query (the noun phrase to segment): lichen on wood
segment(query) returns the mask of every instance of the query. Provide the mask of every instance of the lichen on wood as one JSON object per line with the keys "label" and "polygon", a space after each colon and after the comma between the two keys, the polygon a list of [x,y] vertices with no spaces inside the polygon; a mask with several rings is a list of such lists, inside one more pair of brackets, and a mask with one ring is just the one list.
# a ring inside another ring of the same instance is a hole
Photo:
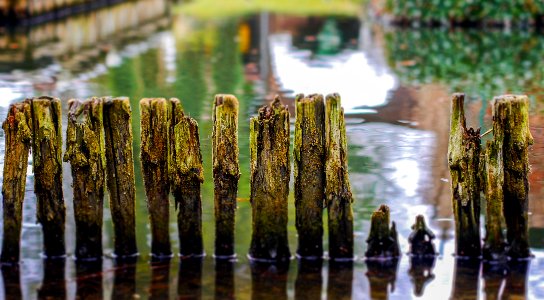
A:
{"label": "lichen on wood", "polygon": [[167,257],[172,255],[169,233],[169,193],[170,189],[169,172],[169,147],[170,123],[172,115],[171,108],[171,102],[163,98],[143,98],[140,102],[141,140],[141,150],[140,155],[148,209],[151,231],[151,255],[158,257]]}
{"label": "lichen on wood", "polygon": [[235,215],[237,206],[236,199],[240,174],[239,169],[238,126],[238,114],[239,106],[238,101],[234,95],[216,95],[214,100],[213,109],[213,134],[212,139],[213,159],[214,192],[215,234],[215,257],[230,257],[235,255],[234,248],[234,237]]}
{"label": "lichen on wood", "polygon": [[389,228],[390,218],[390,211],[388,205],[382,205],[371,215],[371,226],[369,235],[366,241],[367,243],[367,250],[364,255],[368,258],[396,258],[400,256],[400,247],[398,241],[398,236],[395,221]]}
{"label": "lichen on wood", "polygon": [[61,103],[59,99],[50,97],[31,98],[32,124],[33,131],[32,140],[33,166],[35,181],[35,191],[37,198],[37,220],[42,225],[43,231],[44,253],[46,257],[56,257],[65,255],[65,241],[64,237],[65,227],[65,207],[62,188],[62,158]]}
{"label": "lichen on wood", "polygon": [[271,104],[263,107],[259,110],[258,116],[250,118],[250,178],[251,192],[250,199],[252,207],[252,236],[249,255],[253,260],[276,261],[283,261],[291,259],[287,235],[288,207],[289,182],[290,178],[289,146],[290,142],[289,113],[287,107],[283,105],[277,96]]}
{"label": "lichen on wood", "polygon": [[451,177],[451,184],[453,212],[455,220],[455,232],[456,256],[479,257],[481,253],[480,230],[480,153],[480,129],[467,128],[464,111],[464,94],[457,93],[452,96],[450,131],[448,154],[448,160]]}
{"label": "lichen on wood", "polygon": [[75,255],[77,259],[101,258],[102,254],[102,239],[103,205],[105,178],[105,146],[103,120],[103,100],[99,98],[92,98],[82,102],[73,98],[68,102],[69,110],[66,137],[66,151],[64,155],[64,161],[70,162],[73,181],[74,203],[74,212],[76,227],[76,246]]}
{"label": "lichen on wood", "polygon": [[298,244],[297,255],[301,257],[309,257],[318,258],[323,255],[322,237],[323,233],[323,212],[325,192],[325,107],[322,95],[314,94],[307,97],[301,94],[295,98],[296,116],[294,139],[294,183],[296,218],[296,226],[298,234]]}
{"label": "lichen on wood", "polygon": [[31,147],[32,135],[32,131],[31,108],[29,100],[23,102],[10,105],[6,119],[2,125],[4,131],[5,141],[5,149],[2,192],[3,202],[3,234],[2,251],[0,261],[2,262],[15,263],[19,261],[20,253],[20,246],[22,219],[22,207],[24,199],[28,163],[29,151]]}
{"label": "lichen on wood", "polygon": [[343,109],[341,106],[341,100],[339,94],[331,94],[326,97],[325,122],[325,148],[326,153],[325,170],[326,175],[325,198],[328,211],[329,257],[332,259],[353,259],[353,219],[352,204],[353,200],[348,173],[347,141]]}
{"label": "lichen on wood", "polygon": [[412,226],[412,232],[408,238],[410,245],[410,249],[409,253],[414,256],[436,256],[436,252],[435,247],[433,241],[435,237],[434,233],[428,228],[422,215],[418,215],[415,222]]}
{"label": "lichen on wood", "polygon": [[132,143],[133,139],[131,123],[131,110],[129,98],[124,97],[117,98],[104,98],[103,111],[105,138],[107,185],[110,201],[110,206],[114,231],[114,254],[118,256],[130,256],[138,254],[136,243],[135,226],[135,185]]}
{"label": "lichen on wood", "polygon": [[204,180],[198,127],[198,123],[190,117],[184,115],[183,108],[178,99],[172,98],[170,101],[172,105],[172,114],[170,130],[170,181],[171,189],[175,199],[175,206],[178,212],[177,218],[180,248],[180,256],[200,256],[204,255],[202,236],[202,220],[201,185]]}

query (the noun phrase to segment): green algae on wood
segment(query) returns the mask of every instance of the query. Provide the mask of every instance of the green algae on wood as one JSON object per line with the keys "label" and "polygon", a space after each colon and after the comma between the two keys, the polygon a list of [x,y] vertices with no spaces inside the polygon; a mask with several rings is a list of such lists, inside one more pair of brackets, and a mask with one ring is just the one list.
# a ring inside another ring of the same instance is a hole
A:
{"label": "green algae on wood", "polygon": [[43,231],[44,254],[48,257],[56,257],[65,255],[65,240],[64,236],[65,228],[65,207],[62,188],[62,161],[61,102],[59,99],[50,97],[31,98],[31,106],[33,127],[32,144],[33,166],[35,181],[35,191],[37,198],[37,220],[42,225]]}
{"label": "green algae on wood", "polygon": [[353,200],[348,173],[347,142],[344,116],[344,112],[341,106],[341,100],[339,94],[331,94],[326,97],[325,122],[325,169],[326,179],[325,196],[328,213],[329,255],[330,259],[353,259],[353,219],[352,204]]}
{"label": "green algae on wood", "polygon": [[448,151],[448,160],[451,178],[451,187],[453,211],[455,222],[455,234],[456,256],[479,257],[481,253],[480,230],[480,141],[480,129],[466,128],[466,121],[464,111],[464,94],[457,93],[452,96],[451,110],[450,133]]}
{"label": "green algae on wood", "polygon": [[234,248],[234,233],[237,191],[240,174],[239,169],[238,124],[238,114],[239,106],[238,101],[234,95],[216,95],[214,100],[213,111],[213,134],[212,138],[213,158],[214,191],[215,234],[215,257],[230,257],[235,255]]}
{"label": "green algae on wood", "polygon": [[250,180],[251,190],[250,199],[252,207],[252,236],[249,254],[252,259],[267,261],[284,261],[290,259],[290,253],[287,232],[289,183],[290,177],[289,146],[290,142],[289,111],[280,101],[277,96],[272,103],[259,109],[258,116],[250,118]]}
{"label": "green algae on wood", "polygon": [[433,241],[435,237],[434,233],[428,228],[422,215],[418,215],[415,222],[412,226],[412,232],[408,238],[410,245],[410,249],[409,253],[413,256],[436,256],[436,252],[435,247]]}
{"label": "green algae on wood", "polygon": [[102,239],[103,205],[105,181],[105,143],[103,129],[103,100],[99,98],[92,98],[83,102],[73,99],[68,102],[69,109],[66,136],[66,151],[64,155],[64,161],[70,162],[73,181],[74,205],[74,212],[76,227],[76,244],[75,255],[77,259],[102,258]]}
{"label": "green algae on wood", "polygon": [[131,110],[129,98],[123,97],[118,98],[108,98],[104,99],[103,107],[106,159],[107,185],[110,201],[110,206],[114,231],[114,254],[117,256],[130,256],[138,254],[136,242],[135,227],[135,185],[132,143],[133,139],[131,123]]}
{"label": "green algae on wood", "polygon": [[371,224],[369,236],[366,241],[368,246],[365,255],[368,258],[395,258],[400,256],[400,247],[398,241],[398,236],[395,221],[389,228],[390,218],[390,211],[388,205],[382,205],[371,215]]}
{"label": "green algae on wood", "polygon": [[151,255],[159,257],[172,256],[169,232],[169,193],[170,189],[169,174],[169,148],[170,122],[172,115],[170,101],[163,98],[143,98],[140,102],[141,140],[141,150],[140,154],[151,230]]}
{"label": "green algae on wood", "polygon": [[20,246],[22,219],[22,207],[24,199],[28,163],[29,151],[31,147],[32,133],[31,108],[29,100],[19,103],[11,104],[8,111],[8,115],[2,125],[4,131],[5,141],[5,151],[3,171],[3,184],[2,188],[3,206],[3,235],[2,251],[0,261],[15,263],[19,261],[20,253]]}
{"label": "green algae on wood", "polygon": [[294,183],[296,218],[296,226],[298,234],[298,243],[297,256],[302,257],[321,257],[323,253],[322,239],[323,233],[323,211],[325,192],[325,107],[322,95],[314,94],[307,97],[301,94],[296,96],[295,102],[296,108],[296,116],[294,138]]}
{"label": "green algae on wood", "polygon": [[529,104],[528,97],[523,95],[506,95],[493,98],[493,130],[502,133],[502,142],[499,137],[494,137],[502,151],[504,170],[503,195],[504,199],[503,208],[505,221],[507,229],[508,255],[515,258],[525,258],[531,256],[528,238],[528,214],[529,188],[528,175],[530,168],[528,153],[528,147],[534,143],[529,127]]}
{"label": "green algae on wood", "polygon": [[184,115],[182,105],[178,99],[172,98],[170,101],[172,105],[172,115],[170,129],[170,181],[171,189],[175,199],[175,206],[178,212],[177,218],[179,239],[179,254],[182,256],[200,256],[204,255],[202,235],[202,216],[201,185],[204,180],[198,127],[198,123],[194,119]]}

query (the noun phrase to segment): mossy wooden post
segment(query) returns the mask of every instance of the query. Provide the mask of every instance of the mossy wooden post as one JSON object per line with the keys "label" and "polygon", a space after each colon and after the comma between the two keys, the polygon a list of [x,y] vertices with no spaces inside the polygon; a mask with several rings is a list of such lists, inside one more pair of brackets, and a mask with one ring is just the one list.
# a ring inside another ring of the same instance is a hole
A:
{"label": "mossy wooden post", "polygon": [[105,145],[103,129],[103,102],[101,98],[92,98],[83,102],[73,99],[68,102],[69,110],[66,137],[66,151],[64,155],[64,161],[70,161],[73,181],[74,203],[74,211],[76,226],[76,246],[75,255],[77,259],[102,258],[102,238],[103,204],[105,181]]}
{"label": "mossy wooden post", "polygon": [[323,211],[325,192],[325,109],[323,96],[315,94],[307,97],[298,94],[295,100],[296,110],[295,136],[294,143],[294,182],[296,217],[296,226],[298,234],[298,244],[297,255],[301,257],[321,258],[323,254],[322,238],[323,234]]}
{"label": "mossy wooden post", "polygon": [[234,237],[235,215],[237,204],[236,202],[239,176],[240,176],[239,168],[238,127],[238,100],[232,95],[216,95],[214,100],[213,113],[213,135],[212,139],[213,149],[214,200],[215,200],[215,255],[217,257],[231,257],[235,255],[234,250]]}
{"label": "mossy wooden post", "polygon": [[132,256],[138,254],[136,243],[135,228],[135,187],[133,153],[132,144],[133,140],[131,122],[131,111],[129,98],[124,97],[118,98],[105,98],[103,106],[106,159],[107,185],[110,201],[110,206],[114,231],[114,254],[118,256]]}
{"label": "mossy wooden post", "polygon": [[5,149],[2,192],[3,200],[3,234],[2,251],[0,261],[2,262],[15,263],[19,261],[20,253],[20,246],[22,219],[22,207],[24,199],[29,154],[32,138],[32,127],[30,102],[26,101],[19,103],[11,104],[6,119],[2,125],[4,131],[5,141]]}
{"label": "mossy wooden post", "polygon": [[413,256],[435,256],[437,255],[433,241],[435,237],[434,233],[428,228],[422,215],[418,215],[415,222],[412,226],[412,232],[408,238],[410,249],[409,253]]}
{"label": "mossy wooden post", "polygon": [[369,235],[366,241],[368,245],[365,255],[368,258],[395,258],[400,256],[400,249],[398,241],[398,236],[395,222],[392,222],[391,228],[389,227],[390,217],[390,211],[388,205],[382,205],[371,215],[371,226]]}
{"label": "mossy wooden post", "polygon": [[198,124],[194,119],[184,115],[182,105],[178,99],[170,99],[172,106],[171,130],[170,149],[171,153],[170,172],[171,187],[175,200],[175,205],[178,212],[177,216],[179,239],[180,247],[179,245],[180,256],[204,256],[202,236],[202,220],[201,185],[204,180],[198,128]]}
{"label": "mossy wooden post", "polygon": [[339,94],[331,94],[326,97],[325,124],[325,148],[326,154],[325,167],[326,179],[325,196],[328,213],[329,249],[329,257],[332,259],[353,259],[353,221],[352,204],[353,200],[348,173],[347,142],[343,108],[341,106],[341,100]]}
{"label": "mossy wooden post", "polygon": [[288,200],[290,173],[289,150],[290,139],[289,116],[288,108],[281,103],[277,96],[271,104],[260,109],[257,116],[250,119],[250,178],[251,192],[250,199],[252,207],[252,238],[249,254],[252,259],[268,261],[284,261],[290,259],[290,253],[287,234],[288,208]]}
{"label": "mossy wooden post", "polygon": [[33,136],[32,148],[33,158],[33,166],[35,181],[35,191],[37,198],[37,220],[42,225],[43,231],[44,253],[46,257],[57,257],[65,255],[65,241],[64,237],[65,225],[65,207],[62,188],[62,160],[61,103],[59,99],[50,97],[41,97],[31,99],[32,108]]}
{"label": "mossy wooden post", "polygon": [[480,129],[466,128],[466,123],[464,111],[464,94],[457,93],[452,96],[451,111],[450,132],[448,152],[448,160],[451,177],[451,187],[453,212],[455,220],[455,232],[456,256],[479,257],[481,253],[480,230],[480,192],[481,188],[479,175],[480,171]]}
{"label": "mossy wooden post", "polygon": [[[504,198],[504,214],[507,230],[507,240],[509,244],[508,255],[515,258],[525,258],[531,255],[528,238],[528,206],[529,188],[528,175],[530,168],[528,153],[528,147],[534,143],[529,127],[529,102],[527,96],[521,95],[504,95],[493,99],[493,129],[503,133],[502,145],[498,146],[502,148],[502,153],[504,168],[503,194]],[[501,143],[497,138],[496,142]]]}
{"label": "mossy wooden post", "polygon": [[145,98],[140,101],[141,127],[141,160],[143,176],[147,200],[152,239],[151,244],[151,254],[158,257],[167,257],[172,255],[169,233],[169,193],[170,189],[169,174],[169,148],[170,120],[172,116],[170,101],[163,98]]}

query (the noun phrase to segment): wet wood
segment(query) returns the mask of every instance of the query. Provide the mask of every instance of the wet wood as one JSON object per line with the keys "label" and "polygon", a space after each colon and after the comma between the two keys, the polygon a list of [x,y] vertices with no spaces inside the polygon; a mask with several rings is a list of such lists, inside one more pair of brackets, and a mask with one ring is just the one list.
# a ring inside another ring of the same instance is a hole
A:
{"label": "wet wood", "polygon": [[19,261],[20,253],[20,246],[22,219],[22,208],[25,192],[29,152],[31,147],[32,135],[31,106],[29,101],[25,101],[20,103],[11,104],[6,119],[2,125],[4,131],[5,141],[5,151],[3,171],[3,184],[2,188],[3,208],[3,234],[2,251],[0,261],[14,263]]}
{"label": "wet wood", "polygon": [[323,234],[323,212],[325,192],[325,109],[323,96],[315,94],[307,97],[298,94],[295,100],[296,106],[296,114],[294,148],[294,183],[296,218],[296,226],[298,234],[298,246],[297,253],[298,257],[319,258],[323,256],[322,238]]}
{"label": "wet wood", "polygon": [[170,99],[172,106],[172,114],[170,130],[170,151],[171,155],[170,168],[170,181],[171,187],[175,200],[175,206],[178,213],[177,218],[180,247],[180,256],[200,256],[204,255],[202,236],[202,218],[201,185],[204,180],[198,128],[198,124],[194,119],[184,115],[183,109],[178,99]]}
{"label": "wet wood", "polygon": [[102,254],[102,239],[103,203],[105,183],[105,146],[103,122],[103,100],[99,98],[92,98],[83,102],[73,99],[68,102],[69,107],[66,140],[66,151],[64,155],[64,161],[70,162],[73,181],[74,205],[74,212],[76,227],[76,246],[75,255],[77,259],[101,258]]}
{"label": "wet wood", "polygon": [[348,173],[347,148],[347,142],[343,108],[341,106],[341,100],[339,94],[331,94],[326,97],[325,124],[325,136],[326,156],[325,167],[326,177],[325,198],[328,211],[329,257],[332,259],[353,259],[353,219],[352,204],[353,200]]}
{"label": "wet wood", "polygon": [[424,218],[422,215],[418,215],[415,222],[412,226],[412,231],[408,239],[410,245],[410,249],[409,253],[413,256],[436,256],[437,254],[433,240],[435,239],[435,235],[427,226]]}
{"label": "wet wood", "polygon": [[106,98],[104,101],[103,111],[105,134],[106,164],[107,176],[107,185],[110,201],[110,206],[114,231],[114,254],[118,256],[130,256],[138,254],[136,243],[135,228],[135,187],[133,154],[132,143],[133,139],[131,123],[131,109],[129,99],[125,97],[118,98]]}
{"label": "wet wood", "polygon": [[367,250],[364,255],[368,258],[395,258],[400,256],[400,247],[398,241],[398,236],[395,221],[389,228],[390,220],[390,211],[388,205],[382,205],[371,215],[371,226],[369,235],[366,241],[367,243]]}
{"label": "wet wood", "polygon": [[141,150],[140,154],[150,222],[151,232],[151,255],[158,257],[167,257],[172,255],[169,233],[169,193],[170,189],[169,172],[169,146],[170,123],[172,115],[170,101],[163,98],[145,98],[140,101],[141,141]]}
{"label": "wet wood", "polygon": [[212,138],[213,158],[213,163],[215,215],[215,257],[231,257],[235,255],[234,248],[234,237],[235,215],[237,204],[236,200],[238,187],[238,183],[240,175],[239,166],[238,131],[238,113],[239,107],[238,100],[232,95],[216,95],[214,100],[213,111],[213,134]]}
{"label": "wet wood", "polygon": [[62,188],[62,158],[61,103],[59,99],[49,97],[31,98],[32,123],[33,132],[32,145],[34,178],[35,182],[35,191],[37,198],[37,220],[42,225],[43,233],[44,255],[48,257],[56,257],[65,255],[65,241],[64,237],[65,227],[65,207]]}
{"label": "wet wood", "polygon": [[451,186],[453,213],[455,220],[455,227],[456,255],[468,257],[479,257],[481,253],[480,230],[480,168],[480,129],[466,128],[466,123],[464,111],[464,94],[457,94],[452,95],[451,109],[450,134],[448,152],[448,160],[451,178]]}
{"label": "wet wood", "polygon": [[251,118],[250,125],[250,167],[251,171],[250,178],[251,192],[250,199],[252,207],[252,238],[249,253],[251,259],[269,261],[284,261],[290,259],[290,253],[287,232],[289,183],[290,177],[289,147],[290,141],[289,112],[277,96],[271,104],[263,107],[258,111],[258,116]]}

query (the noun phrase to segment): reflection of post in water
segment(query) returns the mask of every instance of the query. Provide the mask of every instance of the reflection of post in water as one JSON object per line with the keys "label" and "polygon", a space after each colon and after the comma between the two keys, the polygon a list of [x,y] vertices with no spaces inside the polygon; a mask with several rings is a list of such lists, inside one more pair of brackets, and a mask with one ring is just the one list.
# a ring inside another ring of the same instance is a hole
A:
{"label": "reflection of post in water", "polygon": [[478,282],[480,270],[480,265],[481,263],[479,259],[459,259],[459,258],[455,260],[455,268],[453,281],[453,285],[451,299],[477,299],[478,295]]}
{"label": "reflection of post in water", "polygon": [[76,261],[76,280],[77,284],[76,293],[76,299],[103,299],[102,270],[102,260],[100,259],[98,260],[85,260],[87,261],[79,260]]}
{"label": "reflection of post in water", "polygon": [[1,266],[4,288],[4,299],[22,299],[22,295],[20,283],[20,270],[18,264],[8,265],[5,264]]}
{"label": "reflection of post in water", "polygon": [[127,299],[134,299],[134,295],[136,294],[136,267],[137,257],[127,257],[123,259],[115,259],[115,269],[114,284],[112,292],[112,299],[118,300]]}
{"label": "reflection of post in water", "polygon": [[151,266],[151,280],[149,292],[149,299],[169,299],[169,283],[170,259],[168,258],[163,259],[152,259]]}
{"label": "reflection of post in water", "polygon": [[350,298],[352,293],[353,271],[353,261],[342,261],[330,260],[329,265],[327,285],[327,299],[339,299]]}
{"label": "reflection of post in water", "polygon": [[287,278],[289,267],[289,260],[275,263],[256,261],[251,261],[252,287],[252,299],[271,299],[278,300],[287,299]]}
{"label": "reflection of post in water", "polygon": [[399,259],[395,258],[394,259],[382,260],[366,260],[365,262],[368,269],[366,275],[368,279],[370,288],[370,299],[388,299],[389,293],[394,291],[397,272],[398,271]]}
{"label": "reflection of post in water", "polygon": [[410,259],[410,268],[408,272],[411,281],[414,287],[414,294],[418,297],[423,296],[425,286],[429,283],[434,280],[435,276],[432,272],[435,264],[436,257],[434,256],[420,257],[422,256],[412,256]]}
{"label": "reflection of post in water", "polygon": [[323,263],[321,259],[314,260],[300,259],[298,262],[298,272],[295,283],[295,299],[308,299],[308,300],[321,298],[322,284],[322,265]]}
{"label": "reflection of post in water", "polygon": [[503,299],[524,299],[526,296],[526,289],[529,265],[531,260],[513,260],[508,262],[509,272],[507,279],[506,284],[503,295]]}
{"label": "reflection of post in water", "polygon": [[490,300],[501,299],[501,288],[504,284],[506,276],[508,272],[506,263],[490,263],[484,260],[483,265],[482,277],[484,281],[484,285],[483,289],[485,294],[485,299]]}
{"label": "reflection of post in water", "polygon": [[66,299],[65,272],[65,258],[60,258],[56,259],[43,259],[43,266],[44,270],[43,274],[43,278],[41,286],[38,290],[38,299]]}
{"label": "reflection of post in water", "polygon": [[191,257],[189,258],[181,259],[179,268],[178,283],[178,299],[201,299],[202,289],[202,267],[203,259],[198,257]]}
{"label": "reflection of post in water", "polygon": [[230,260],[215,260],[215,299],[235,299],[235,289],[234,272],[234,268],[235,262]]}

